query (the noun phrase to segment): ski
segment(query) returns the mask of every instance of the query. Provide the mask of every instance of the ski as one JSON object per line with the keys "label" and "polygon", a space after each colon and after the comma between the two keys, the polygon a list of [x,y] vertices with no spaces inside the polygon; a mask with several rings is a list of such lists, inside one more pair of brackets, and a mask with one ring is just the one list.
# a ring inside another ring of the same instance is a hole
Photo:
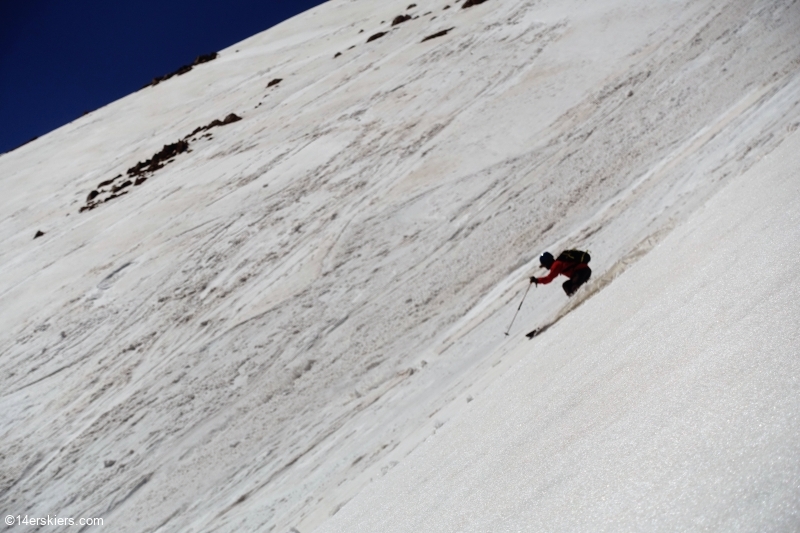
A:
{"label": "ski", "polygon": [[532,339],[536,336],[538,336],[545,331],[556,322],[552,322],[552,323],[539,327],[533,330],[526,334],[527,339]]}

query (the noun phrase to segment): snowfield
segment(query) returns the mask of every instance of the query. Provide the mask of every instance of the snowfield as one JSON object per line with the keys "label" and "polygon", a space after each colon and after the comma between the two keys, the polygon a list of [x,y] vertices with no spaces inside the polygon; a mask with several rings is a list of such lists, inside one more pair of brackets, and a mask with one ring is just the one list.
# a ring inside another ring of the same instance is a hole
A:
{"label": "snowfield", "polygon": [[503,356],[515,361],[513,367],[370,491],[365,491],[317,532],[455,531],[796,531],[800,522],[800,284],[797,260],[800,255],[800,133],[795,133],[786,143],[732,183],[614,283],[532,342],[516,341]]}
{"label": "snowfield", "polygon": [[[143,89],[0,157],[0,362],[0,508],[4,515],[99,517],[115,531],[781,531],[800,528],[800,266],[800,5],[795,1],[490,0],[464,9],[460,2],[393,3],[370,0],[333,0],[228,49],[190,72]],[[531,289],[508,337],[504,335],[543,250],[589,249],[594,277],[570,300],[556,283]],[[547,330],[529,342],[523,334],[537,326]]]}

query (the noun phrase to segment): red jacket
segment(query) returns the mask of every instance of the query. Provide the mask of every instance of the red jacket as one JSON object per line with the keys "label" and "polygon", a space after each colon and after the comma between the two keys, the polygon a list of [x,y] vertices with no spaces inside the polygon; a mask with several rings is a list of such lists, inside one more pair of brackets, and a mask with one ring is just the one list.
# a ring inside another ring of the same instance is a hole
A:
{"label": "red jacket", "polygon": [[580,270],[588,268],[588,264],[584,263],[574,263],[555,260],[551,266],[549,274],[547,276],[540,278],[536,278],[536,282],[539,284],[548,284],[559,275],[563,275],[570,279]]}

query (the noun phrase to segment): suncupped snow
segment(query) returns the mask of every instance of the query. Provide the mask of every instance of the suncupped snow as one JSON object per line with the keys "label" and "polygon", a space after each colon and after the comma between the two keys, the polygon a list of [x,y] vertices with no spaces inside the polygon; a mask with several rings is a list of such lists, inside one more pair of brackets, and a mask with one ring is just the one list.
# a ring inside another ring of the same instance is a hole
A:
{"label": "suncupped snow", "polygon": [[[796,181],[780,162],[796,153],[800,108],[800,11],[789,1],[500,0],[420,3],[333,0],[217,54],[214,60],[148,87],[0,157],[0,297],[0,505],[9,515],[99,517],[116,531],[371,530],[579,530],[780,529],[797,516],[797,396],[791,347],[796,344]],[[556,283],[531,289],[508,336],[504,335],[543,250],[589,250],[593,278],[569,300]]]}

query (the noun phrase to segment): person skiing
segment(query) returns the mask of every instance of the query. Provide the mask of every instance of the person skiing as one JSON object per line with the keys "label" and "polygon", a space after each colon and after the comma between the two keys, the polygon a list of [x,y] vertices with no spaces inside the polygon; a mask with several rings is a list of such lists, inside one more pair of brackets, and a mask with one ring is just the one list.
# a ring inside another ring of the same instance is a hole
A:
{"label": "person skiing", "polygon": [[548,284],[559,275],[564,275],[569,279],[562,284],[563,289],[569,298],[576,292],[578,288],[589,280],[591,275],[591,270],[588,265],[590,258],[588,253],[576,250],[567,250],[559,254],[558,258],[554,258],[552,254],[546,251],[540,255],[540,262],[541,266],[549,270],[549,274],[544,277],[531,276],[529,281],[533,284]]}

